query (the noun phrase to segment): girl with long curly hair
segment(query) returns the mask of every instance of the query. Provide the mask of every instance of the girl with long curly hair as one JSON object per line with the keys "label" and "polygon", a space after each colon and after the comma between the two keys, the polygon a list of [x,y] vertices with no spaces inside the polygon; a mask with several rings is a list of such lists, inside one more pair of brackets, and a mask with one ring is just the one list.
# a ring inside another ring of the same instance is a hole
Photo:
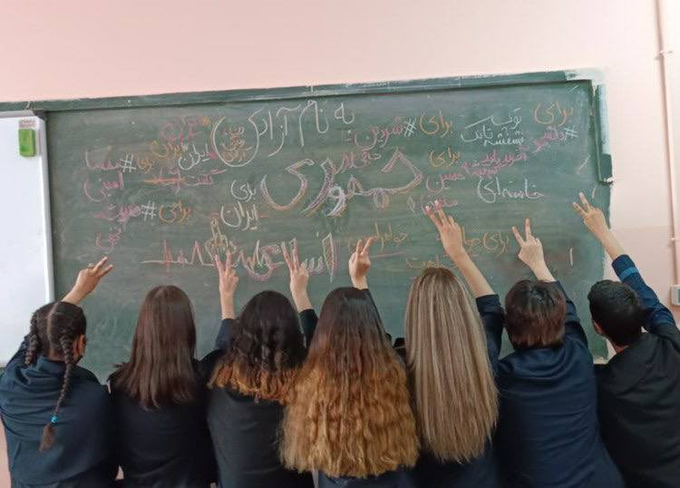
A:
{"label": "girl with long curly hair", "polygon": [[306,356],[306,345],[314,332],[314,324],[306,318],[312,308],[307,292],[309,275],[305,267],[300,265],[295,249],[292,260],[286,253],[290,274],[290,289],[304,327],[304,336],[295,308],[285,296],[275,291],[264,291],[254,296],[236,318],[234,311],[234,296],[238,279],[229,259],[224,264],[217,259],[220,282],[220,292],[223,321],[222,349],[213,353],[207,418],[218,466],[221,488],[258,488],[262,487],[291,488],[314,488],[312,473],[299,473],[284,468],[279,458],[278,435],[284,407],[291,389]]}
{"label": "girl with long curly hair", "polygon": [[413,467],[418,456],[418,441],[415,422],[410,403],[405,368],[390,343],[368,289],[366,276],[370,266],[369,249],[373,239],[369,239],[365,246],[360,240],[349,264],[353,288],[340,288],[330,293],[324,302],[306,362],[299,373],[285,413],[281,454],[286,466],[301,471],[319,470],[319,488],[342,487],[413,487],[408,468]]}

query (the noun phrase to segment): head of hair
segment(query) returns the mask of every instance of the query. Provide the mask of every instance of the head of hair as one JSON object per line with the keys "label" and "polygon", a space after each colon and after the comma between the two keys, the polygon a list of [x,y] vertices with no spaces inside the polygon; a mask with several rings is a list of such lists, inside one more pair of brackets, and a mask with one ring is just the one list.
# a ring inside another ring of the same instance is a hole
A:
{"label": "head of hair", "polygon": [[418,431],[422,446],[441,461],[465,462],[480,457],[490,439],[498,417],[497,391],[488,353],[485,334],[476,305],[462,282],[447,268],[428,268],[412,283],[406,310],[406,346],[408,371]]}
{"label": "head of hair", "polygon": [[140,310],[133,339],[131,355],[129,361],[119,366],[113,377],[113,386],[148,409],[157,409],[163,406],[185,404],[195,400],[198,389],[198,380],[193,364],[196,341],[196,333],[191,302],[188,296],[177,286],[158,286],[148,292]]}
{"label": "head of hair", "polygon": [[604,280],[594,284],[588,295],[589,305],[592,318],[597,324],[605,335],[617,346],[628,346],[637,340],[642,333],[642,328],[645,322],[645,312],[638,296],[634,290],[624,283],[608,280]]}
{"label": "head of hair", "polygon": [[274,291],[265,291],[256,295],[248,302],[235,321],[232,340],[228,349],[216,365],[209,383],[210,387],[230,387],[242,394],[252,396],[259,399],[271,400],[284,403],[294,379],[305,358],[306,350],[296,311],[288,299],[283,295]]}
{"label": "head of hair", "polygon": [[51,448],[55,441],[55,427],[58,421],[59,410],[69,391],[73,369],[79,358],[75,358],[74,345],[78,339],[86,334],[87,323],[82,308],[66,302],[55,302],[43,306],[34,312],[32,317],[28,339],[28,347],[25,354],[25,365],[34,365],[39,355],[62,360],[65,366],[61,390],[55,406],[51,420],[44,427],[40,445],[41,452]]}
{"label": "head of hair", "polygon": [[565,330],[564,325],[566,313],[566,301],[564,295],[556,284],[539,281],[522,280],[515,284],[508,293],[505,300],[506,312],[506,328],[510,341],[515,349],[556,347],[563,343]]}
{"label": "head of hair", "polygon": [[339,288],[329,294],[322,307],[316,331],[310,346],[308,357],[299,374],[284,416],[281,455],[286,466],[301,471],[319,470],[332,477],[346,476],[363,478],[394,470],[401,466],[413,466],[417,458],[419,446],[414,418],[410,404],[405,368],[390,344],[376,310],[369,297],[362,291],[352,288]]}

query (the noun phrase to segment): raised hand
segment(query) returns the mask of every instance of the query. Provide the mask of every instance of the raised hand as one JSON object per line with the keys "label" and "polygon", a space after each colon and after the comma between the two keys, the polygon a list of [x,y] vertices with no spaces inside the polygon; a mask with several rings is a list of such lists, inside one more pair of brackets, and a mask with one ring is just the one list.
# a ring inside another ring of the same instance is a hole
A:
{"label": "raised hand", "polygon": [[107,264],[109,257],[105,257],[95,264],[90,263],[86,268],[80,271],[77,277],[76,282],[71,290],[62,300],[63,301],[78,305],[81,301],[95,289],[99,283],[101,279],[113,269],[113,265]]}
{"label": "raised hand", "polygon": [[232,256],[230,252],[227,252],[226,261],[223,263],[218,255],[213,256],[213,260],[218,273],[220,300],[223,319],[235,319],[234,298],[239,279],[235,270],[232,266]]}
{"label": "raised hand", "polygon": [[600,209],[591,205],[583,193],[579,193],[581,205],[575,202],[572,205],[576,213],[582,218],[585,225],[596,237],[602,235],[610,230],[603,213]]}
{"label": "raised hand", "polygon": [[308,289],[309,273],[307,267],[299,262],[299,256],[297,242],[296,240],[290,254],[284,242],[280,245],[283,252],[284,259],[289,271],[290,280],[289,285],[292,297],[298,311],[299,312],[313,308],[308,295]]}
{"label": "raised hand", "polygon": [[582,218],[585,225],[589,230],[600,242],[613,260],[626,253],[623,248],[611,231],[607,223],[603,212],[598,208],[591,205],[583,193],[579,193],[581,205],[575,202],[571,204],[576,213]]}
{"label": "raised hand", "polygon": [[464,245],[463,240],[462,228],[459,224],[455,222],[454,217],[446,215],[440,202],[435,200],[435,208],[426,207],[426,213],[435,225],[439,233],[441,242],[444,249],[451,260],[455,262],[461,258],[467,256],[467,252]]}
{"label": "raised hand", "polygon": [[532,232],[530,219],[525,219],[525,236],[523,237],[515,226],[512,227],[512,231],[520,247],[520,251],[518,255],[519,259],[527,265],[534,273],[539,280],[548,281],[555,281],[545,262],[543,247],[540,239],[534,236]]}
{"label": "raised hand", "polygon": [[354,287],[360,289],[368,289],[367,278],[367,274],[371,267],[370,254],[370,248],[375,241],[376,237],[371,237],[365,240],[361,239],[356,244],[355,250],[352,254],[349,261],[349,271],[351,280]]}
{"label": "raised hand", "polygon": [[227,251],[226,261],[223,263],[217,254],[213,258],[218,273],[220,294],[224,294],[234,296],[239,280],[239,278],[235,270],[232,266],[232,254]]}

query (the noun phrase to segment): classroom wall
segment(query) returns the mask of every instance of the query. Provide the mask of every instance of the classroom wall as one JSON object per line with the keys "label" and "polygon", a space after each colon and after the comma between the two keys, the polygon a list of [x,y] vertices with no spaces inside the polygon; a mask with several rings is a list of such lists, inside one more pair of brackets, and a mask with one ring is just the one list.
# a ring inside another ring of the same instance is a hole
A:
{"label": "classroom wall", "polygon": [[506,0],[358,0],[324,1],[259,0],[241,1],[119,0],[115,2],[3,0],[0,22],[0,101],[89,97],[403,79],[593,67],[604,68],[606,76],[611,147],[615,181],[612,205],[612,224],[654,288],[665,298],[673,279],[670,240],[670,203],[667,176],[657,33],[654,0],[526,0],[510,2]]}

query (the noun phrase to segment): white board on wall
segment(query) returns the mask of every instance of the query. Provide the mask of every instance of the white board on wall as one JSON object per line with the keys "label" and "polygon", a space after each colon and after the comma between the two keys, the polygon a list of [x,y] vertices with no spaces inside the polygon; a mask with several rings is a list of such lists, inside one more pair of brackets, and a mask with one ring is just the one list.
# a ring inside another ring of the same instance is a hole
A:
{"label": "white board on wall", "polygon": [[[0,235],[0,339],[0,365],[4,365],[16,351],[23,337],[28,333],[32,311],[53,299],[52,259],[47,162],[44,121],[35,116],[0,118],[0,182],[4,183],[0,195],[0,207],[2,211],[2,231]],[[19,153],[18,132],[21,121],[24,127],[32,125],[36,132],[37,157],[22,157]]]}

